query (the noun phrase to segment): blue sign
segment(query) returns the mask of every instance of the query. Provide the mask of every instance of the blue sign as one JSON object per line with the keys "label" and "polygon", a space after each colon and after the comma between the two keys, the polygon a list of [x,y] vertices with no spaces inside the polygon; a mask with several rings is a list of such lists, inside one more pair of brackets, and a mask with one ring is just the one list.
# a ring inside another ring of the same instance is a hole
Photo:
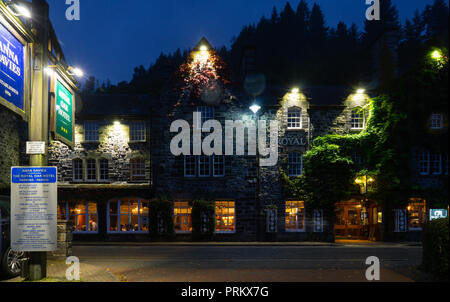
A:
{"label": "blue sign", "polygon": [[430,212],[430,220],[440,219],[443,218],[447,218],[448,216],[448,211],[445,209],[431,209]]}
{"label": "blue sign", "polygon": [[0,98],[1,98],[10,103],[22,111],[25,111],[24,100],[24,45],[0,23]]}
{"label": "blue sign", "polygon": [[12,168],[12,178],[11,180],[13,184],[24,183],[56,183],[57,179],[57,169],[54,167],[50,167],[46,168],[40,167],[35,168],[31,167],[25,168]]}

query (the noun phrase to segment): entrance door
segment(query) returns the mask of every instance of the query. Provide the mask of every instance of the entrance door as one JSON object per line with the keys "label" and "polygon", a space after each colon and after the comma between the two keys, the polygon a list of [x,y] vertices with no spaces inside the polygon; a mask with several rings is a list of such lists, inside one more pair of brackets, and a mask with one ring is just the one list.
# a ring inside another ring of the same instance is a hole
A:
{"label": "entrance door", "polygon": [[360,239],[361,235],[362,226],[361,219],[361,215],[362,207],[360,203],[348,202],[350,203],[341,203],[336,205],[336,210],[335,233],[336,237],[340,238],[351,239]]}

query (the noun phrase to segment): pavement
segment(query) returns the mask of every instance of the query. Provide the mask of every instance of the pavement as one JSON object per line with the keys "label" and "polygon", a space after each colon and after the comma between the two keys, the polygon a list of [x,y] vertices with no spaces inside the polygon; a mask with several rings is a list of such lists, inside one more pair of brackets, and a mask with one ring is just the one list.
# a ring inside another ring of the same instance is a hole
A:
{"label": "pavement", "polygon": [[[365,262],[368,257],[375,256],[380,259],[380,273],[382,282],[409,282],[417,280],[417,267],[421,264],[422,248],[418,243],[378,243],[356,242],[320,243],[229,243],[127,243],[77,243],[73,248],[73,255],[80,259],[80,282],[362,282],[366,281],[365,274],[368,267]],[[69,266],[62,260],[48,260],[48,282],[66,282],[66,271]],[[22,278],[15,278],[6,282],[21,282]]]}

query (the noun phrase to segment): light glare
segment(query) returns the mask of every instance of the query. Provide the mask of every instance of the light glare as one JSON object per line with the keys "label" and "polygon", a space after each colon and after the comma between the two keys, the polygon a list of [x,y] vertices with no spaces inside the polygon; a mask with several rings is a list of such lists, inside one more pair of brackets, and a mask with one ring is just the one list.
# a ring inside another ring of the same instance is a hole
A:
{"label": "light glare", "polygon": [[31,18],[31,12],[28,10],[29,9],[21,5],[15,5],[15,8],[19,15],[24,16],[26,18]]}
{"label": "light glare", "polygon": [[259,105],[255,104],[253,105],[249,108],[255,115],[261,108]]}

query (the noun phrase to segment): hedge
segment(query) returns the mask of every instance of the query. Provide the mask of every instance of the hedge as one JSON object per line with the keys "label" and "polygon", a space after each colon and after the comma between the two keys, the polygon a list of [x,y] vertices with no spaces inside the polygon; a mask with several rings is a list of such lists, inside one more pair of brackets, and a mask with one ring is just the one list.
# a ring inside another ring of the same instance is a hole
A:
{"label": "hedge", "polygon": [[449,279],[449,218],[444,218],[431,221],[425,226],[423,234],[423,261],[422,266],[425,271],[430,273],[437,279]]}

